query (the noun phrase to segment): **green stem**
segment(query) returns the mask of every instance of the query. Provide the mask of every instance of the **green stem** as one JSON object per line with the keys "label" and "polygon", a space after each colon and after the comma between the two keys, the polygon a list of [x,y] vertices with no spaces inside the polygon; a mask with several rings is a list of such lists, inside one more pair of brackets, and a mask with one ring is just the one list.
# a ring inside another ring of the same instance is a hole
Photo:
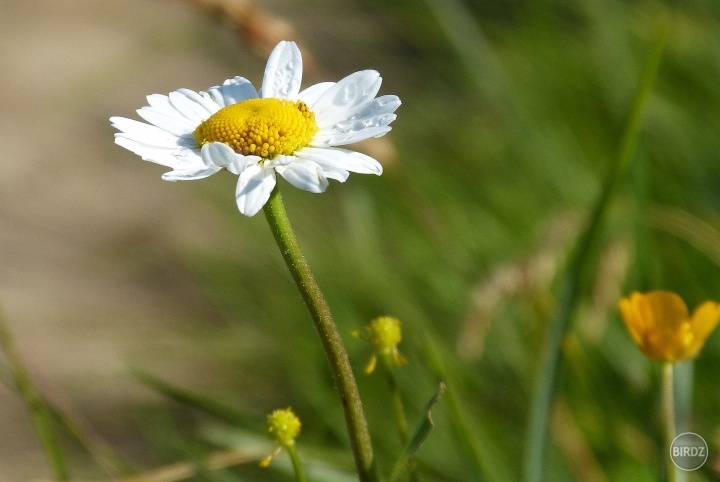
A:
{"label": "green stem", "polygon": [[[382,363],[382,368],[385,373],[392,401],[394,416],[401,444],[405,447],[409,442],[409,436],[402,398],[400,393],[395,375],[392,355],[388,354],[384,354],[380,356]],[[407,469],[409,476],[411,482],[417,482],[419,479],[417,473],[416,466],[413,460],[409,460]]]}
{"label": "green stem", "polygon": [[344,411],[351,444],[359,476],[361,482],[376,482],[378,478],[370,436],[357,385],[341,337],[325,300],[302,253],[284,207],[277,184],[264,207],[265,214],[278,247],[308,309],[325,351]]}
{"label": "green stem", "polygon": [[0,308],[0,347],[5,355],[16,386],[27,406],[33,423],[42,443],[56,480],[69,480],[69,475],[59,442],[52,428],[51,417],[48,408],[33,385],[16,348],[8,326]]}
{"label": "green stem", "polygon": [[393,369],[392,355],[380,355],[383,369],[385,373],[391,397],[392,398],[393,410],[397,428],[401,443],[403,446],[407,444],[409,440],[407,425],[407,423],[404,412],[404,407]]}
{"label": "green stem", "polygon": [[672,443],[675,438],[675,423],[674,400],[673,368],[673,363],[669,362],[665,362],[663,366],[663,405],[665,424],[665,434],[664,455],[666,460],[667,474],[667,482],[676,482],[676,469],[670,455],[670,448]]}
{"label": "green stem", "polygon": [[306,482],[306,478],[294,443],[292,443],[285,446],[287,450],[291,460],[295,474],[296,482]]}

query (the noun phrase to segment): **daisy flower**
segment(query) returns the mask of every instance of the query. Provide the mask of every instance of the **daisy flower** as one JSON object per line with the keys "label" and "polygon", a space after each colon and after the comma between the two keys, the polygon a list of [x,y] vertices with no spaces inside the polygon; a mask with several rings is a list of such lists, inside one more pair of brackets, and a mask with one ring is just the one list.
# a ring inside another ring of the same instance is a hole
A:
{"label": "daisy flower", "polygon": [[120,117],[111,117],[112,126],[121,131],[115,134],[115,142],[146,160],[173,168],[162,176],[163,180],[174,181],[202,179],[224,169],[239,176],[236,191],[236,202],[241,213],[251,217],[264,206],[276,184],[276,173],[300,189],[315,193],[324,192],[330,178],[344,183],[350,172],[381,175],[383,167],[374,159],[364,154],[338,147],[386,134],[401,102],[396,95],[377,96],[381,83],[380,74],[372,69],[356,72],[337,82],[321,82],[301,91],[302,63],[301,53],[294,42],[282,41],[272,51],[266,66],[261,89],[257,91],[246,78],[236,77],[205,91],[197,92],[181,88],[167,95],[153,94],[147,97],[148,105],[136,111],[147,123]]}

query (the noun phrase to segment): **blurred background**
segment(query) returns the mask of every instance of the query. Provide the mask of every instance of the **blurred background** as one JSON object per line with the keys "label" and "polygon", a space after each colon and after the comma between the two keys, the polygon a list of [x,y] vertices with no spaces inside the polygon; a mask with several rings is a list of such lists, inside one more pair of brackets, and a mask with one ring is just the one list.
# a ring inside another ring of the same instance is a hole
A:
{"label": "blurred background", "polygon": [[[240,74],[259,86],[268,53],[280,39],[298,40],[306,63],[305,86],[372,67],[383,74],[382,94],[396,94],[404,101],[389,136],[357,147],[379,159],[386,169],[382,177],[354,175],[343,185],[333,182],[325,195],[313,195],[281,184],[288,211],[309,261],[344,336],[366,406],[381,470],[388,474],[399,451],[383,377],[361,373],[371,354],[368,344],[349,336],[379,314],[401,319],[405,338],[399,348],[410,361],[398,373],[411,427],[419,421],[442,376],[453,392],[434,409],[436,428],[418,455],[424,481],[517,480],[536,372],[566,261],[616,157],[644,62],[666,24],[667,44],[644,119],[632,170],[613,203],[577,316],[566,338],[551,422],[547,480],[658,480],[662,474],[659,367],[642,357],[617,316],[617,300],[631,290],[668,289],[678,292],[692,308],[705,299],[720,299],[720,3],[709,1],[634,1],[308,0],[304,1],[158,0],[3,0],[0,4],[0,153],[0,301],[18,348],[41,392],[83,432],[106,463],[98,463],[72,436],[62,438],[74,480],[101,480],[144,471],[235,447],[261,458],[273,448],[262,436],[266,413],[291,405],[304,424],[298,447],[312,480],[346,480],[352,468],[341,412],[317,337],[261,214],[249,219],[236,212],[233,175],[220,175],[198,182],[173,184],[159,179],[164,169],[114,145],[109,116],[133,117],[149,93],[166,93],[181,87],[199,91]],[[718,480],[720,334],[714,334],[697,360],[679,367],[681,426],[702,435],[711,447],[710,461],[687,480]],[[44,479],[51,475],[25,406],[0,361],[0,482]],[[283,457],[264,470],[253,463],[196,475],[192,480],[293,480]]]}

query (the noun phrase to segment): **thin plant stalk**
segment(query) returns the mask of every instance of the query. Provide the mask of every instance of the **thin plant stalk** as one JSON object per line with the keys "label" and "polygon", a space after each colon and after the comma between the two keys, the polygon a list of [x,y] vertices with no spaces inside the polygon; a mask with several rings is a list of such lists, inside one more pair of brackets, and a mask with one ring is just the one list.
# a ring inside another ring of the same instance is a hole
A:
{"label": "thin plant stalk", "polygon": [[264,212],[276,242],[299,291],[309,311],[327,357],[344,411],[351,445],[359,476],[361,482],[377,482],[378,476],[370,436],[357,385],[339,332],[330,312],[329,308],[315,280],[294,234],[277,185],[276,185],[264,207]]}
{"label": "thin plant stalk", "polygon": [[0,306],[0,348],[4,352],[16,386],[27,406],[36,431],[40,439],[54,475],[57,480],[69,480],[69,474],[59,441],[53,429],[51,415],[48,408],[34,386],[26,370],[23,362],[15,346],[14,341]]}
{"label": "thin plant stalk", "polygon": [[409,439],[408,432],[407,423],[404,412],[404,407],[393,368],[393,363],[391,355],[382,355],[381,357],[383,370],[385,374],[391,396],[394,416],[400,440],[402,445],[406,445]]}
{"label": "thin plant stalk", "polygon": [[666,461],[667,479],[668,482],[676,482],[676,469],[671,457],[670,448],[675,437],[675,421],[674,402],[673,363],[669,362],[665,362],[663,366],[663,406],[665,425],[665,433],[664,456]]}
{"label": "thin plant stalk", "polygon": [[[388,354],[384,354],[380,356],[381,360],[382,368],[385,374],[392,401],[393,412],[397,429],[401,444],[406,447],[409,442],[409,437],[406,417],[402,400],[395,375],[392,355]],[[419,479],[414,461],[410,460],[407,467],[408,474],[411,482],[417,482]]]}
{"label": "thin plant stalk", "polygon": [[296,482],[306,482],[306,477],[301,463],[294,443],[288,445],[284,448],[286,448],[291,460],[295,475]]}

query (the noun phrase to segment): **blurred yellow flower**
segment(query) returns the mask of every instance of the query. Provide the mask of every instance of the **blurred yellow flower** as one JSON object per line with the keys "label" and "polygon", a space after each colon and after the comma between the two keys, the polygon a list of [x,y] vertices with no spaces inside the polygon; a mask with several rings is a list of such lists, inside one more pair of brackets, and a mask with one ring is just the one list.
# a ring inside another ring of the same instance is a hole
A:
{"label": "blurred yellow flower", "polygon": [[408,362],[400,353],[397,346],[402,339],[402,334],[400,326],[400,322],[397,318],[386,316],[375,318],[366,328],[367,336],[364,336],[357,331],[352,332],[354,336],[364,339],[372,345],[376,353],[371,358],[365,370],[366,375],[374,371],[377,360],[377,355],[385,357],[391,357],[396,366],[401,366]]}
{"label": "blurred yellow flower", "polygon": [[690,317],[686,304],[677,294],[666,291],[653,291],[646,293],[633,292],[630,297],[620,299],[619,308],[625,323],[632,337],[642,351],[647,357],[657,361],[674,362],[691,358],[697,354],[720,321],[720,305],[712,301],[707,301],[698,306]]}
{"label": "blurred yellow flower", "polygon": [[290,449],[290,446],[294,445],[294,440],[299,434],[301,426],[300,420],[295,415],[290,408],[284,409],[276,410],[269,415],[267,419],[267,435],[277,443],[276,449],[268,456],[259,463],[263,467],[267,467],[275,456],[279,453],[282,448]]}

